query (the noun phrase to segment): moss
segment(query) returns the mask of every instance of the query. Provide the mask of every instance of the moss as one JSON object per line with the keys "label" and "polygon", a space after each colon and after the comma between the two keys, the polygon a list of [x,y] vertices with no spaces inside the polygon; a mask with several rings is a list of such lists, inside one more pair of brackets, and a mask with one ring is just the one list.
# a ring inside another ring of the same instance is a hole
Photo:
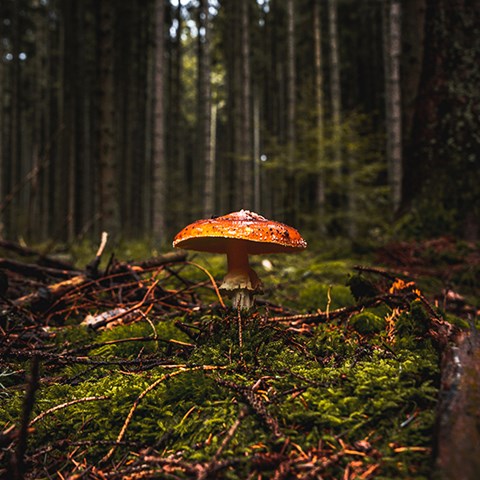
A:
{"label": "moss", "polygon": [[349,321],[350,324],[358,333],[366,335],[367,334],[378,333],[385,329],[386,323],[385,319],[369,311],[365,311],[358,314],[352,316]]}
{"label": "moss", "polygon": [[410,305],[410,309],[402,313],[396,323],[396,330],[399,335],[404,337],[413,336],[424,336],[428,331],[430,324],[430,320],[421,301],[419,300],[414,300]]}
{"label": "moss", "polygon": [[[98,463],[115,441],[133,405],[138,401],[122,444],[116,446],[113,462],[134,462],[137,458],[132,452],[148,447],[164,457],[171,455],[184,461],[210,462],[246,404],[248,411],[219,457],[235,461],[235,468],[222,472],[222,478],[248,478],[254,468],[249,461],[259,452],[282,453],[290,455],[326,444],[334,452],[368,439],[377,454],[365,457],[364,462],[379,462],[376,478],[428,478],[431,470],[428,450],[395,450],[395,446],[414,446],[428,449],[431,445],[439,372],[437,353],[425,336],[428,317],[420,302],[414,302],[398,319],[395,338],[385,332],[385,317],[391,313],[388,307],[367,310],[352,317],[349,323],[334,321],[319,323],[303,330],[269,320],[265,313],[254,311],[242,319],[241,336],[237,315],[230,311],[210,309],[205,305],[180,318],[167,320],[153,311],[148,320],[93,333],[81,326],[53,330],[56,338],[49,351],[66,352],[83,360],[69,365],[44,361],[42,386],[37,393],[34,416],[70,400],[97,397],[101,399],[70,405],[46,416],[36,424],[29,438],[29,453],[48,447],[51,470],[46,466],[42,476],[55,475],[55,465],[64,463],[66,454],[89,464]],[[331,262],[322,270],[320,265],[312,268],[312,276],[288,283],[277,298],[294,295],[290,305],[302,305],[303,310],[333,308],[355,304],[352,295],[345,285],[329,283],[343,266]],[[0,430],[20,420],[23,390],[10,382],[5,384],[0,413]],[[360,458],[345,455],[327,467],[325,478],[341,478],[349,462]],[[263,478],[271,478],[276,467],[272,464],[261,467]],[[10,370],[29,369],[26,361],[15,361],[10,364]],[[178,328],[178,320],[190,328],[191,336]],[[193,344],[188,348],[175,347],[175,341]],[[275,438],[273,422],[277,422],[281,436]],[[214,370],[195,370],[202,365],[216,366]],[[295,266],[291,275],[298,280],[300,273]],[[326,284],[315,275],[330,277]],[[157,386],[138,400],[157,381]],[[342,272],[335,280],[346,280]],[[195,272],[193,282],[203,274]]]}

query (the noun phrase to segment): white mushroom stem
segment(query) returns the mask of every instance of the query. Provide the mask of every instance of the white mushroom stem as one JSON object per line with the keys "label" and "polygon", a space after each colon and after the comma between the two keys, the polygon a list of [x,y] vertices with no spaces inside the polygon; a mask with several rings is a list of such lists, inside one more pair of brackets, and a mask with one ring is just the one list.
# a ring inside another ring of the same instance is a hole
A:
{"label": "white mushroom stem", "polygon": [[241,310],[246,310],[252,307],[254,302],[254,294],[261,290],[261,282],[258,276],[250,266],[248,258],[247,247],[247,242],[242,240],[229,239],[227,250],[227,273],[220,288],[226,291],[232,298],[232,302],[234,307]]}

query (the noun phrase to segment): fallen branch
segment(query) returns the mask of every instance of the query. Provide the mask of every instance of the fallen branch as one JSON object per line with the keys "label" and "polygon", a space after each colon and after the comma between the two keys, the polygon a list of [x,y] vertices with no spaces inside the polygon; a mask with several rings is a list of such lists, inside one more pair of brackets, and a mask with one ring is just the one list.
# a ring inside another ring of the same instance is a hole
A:
{"label": "fallen branch", "polygon": [[[86,285],[94,283],[88,272],[73,277],[63,281],[42,287],[36,291],[16,299],[12,301],[13,305],[19,307],[30,307],[33,309],[38,309],[38,307],[51,304],[72,290]],[[170,263],[182,261],[186,256],[183,254],[177,254],[177,252],[171,252],[157,257],[149,262],[149,269],[153,263],[157,267]],[[97,282],[103,279],[98,277]]]}
{"label": "fallen branch", "polygon": [[80,274],[82,272],[71,269],[62,269],[20,262],[9,259],[0,258],[0,269],[7,270],[23,275],[36,278],[40,280],[44,280],[48,277],[65,278],[70,278]]}

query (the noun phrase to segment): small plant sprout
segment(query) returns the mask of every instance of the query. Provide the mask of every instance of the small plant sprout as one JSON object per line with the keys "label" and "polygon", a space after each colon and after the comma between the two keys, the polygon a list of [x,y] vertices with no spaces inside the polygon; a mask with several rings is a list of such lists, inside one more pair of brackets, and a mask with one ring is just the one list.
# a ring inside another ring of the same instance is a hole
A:
{"label": "small plant sprout", "polygon": [[262,284],[256,272],[250,267],[248,255],[256,254],[295,253],[305,249],[308,245],[296,229],[281,223],[267,219],[259,214],[245,210],[241,210],[223,216],[207,219],[199,220],[187,226],[176,235],[173,242],[173,247],[213,253],[225,253],[227,257],[227,273],[220,287],[232,297],[233,306],[240,310],[248,310],[253,306],[254,295],[262,291]]}

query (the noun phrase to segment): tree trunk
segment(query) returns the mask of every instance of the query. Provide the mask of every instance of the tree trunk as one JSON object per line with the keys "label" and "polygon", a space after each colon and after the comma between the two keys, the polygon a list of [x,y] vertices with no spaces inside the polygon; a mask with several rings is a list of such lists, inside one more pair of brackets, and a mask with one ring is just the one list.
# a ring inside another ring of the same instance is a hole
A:
{"label": "tree trunk", "polygon": [[[183,70],[182,65],[184,54],[182,42],[182,34],[184,21],[181,2],[176,8],[170,3],[168,13],[176,24],[175,36],[169,36],[169,56],[168,83],[167,88],[168,96],[165,100],[168,110],[164,114],[169,129],[165,134],[165,140],[166,158],[170,159],[172,167],[169,178],[175,186],[175,193],[179,199],[175,215],[179,223],[185,223],[192,220],[192,215],[201,213],[202,206],[199,202],[199,185],[197,180],[204,173],[197,161],[187,166],[187,156],[186,152],[188,135],[181,110],[182,100],[185,94],[183,84]],[[195,213],[194,209],[198,204],[198,208]],[[163,78],[167,78],[166,72]]]}
{"label": "tree trunk", "polygon": [[[3,139],[4,135],[5,122],[4,120],[5,116],[4,107],[4,86],[6,82],[6,77],[4,71],[4,62],[0,60],[0,206],[4,198],[5,186],[4,182],[5,180],[5,152]],[[0,239],[4,238],[5,231],[4,218],[4,212],[0,207]],[[3,59],[4,55],[4,50],[3,43],[0,41],[0,59]]]}
{"label": "tree trunk", "polygon": [[297,183],[295,168],[296,130],[296,68],[295,29],[295,11],[294,0],[287,0],[287,88],[286,92],[287,98],[287,121],[286,132],[287,152],[286,179],[287,189],[286,204],[285,209],[287,221],[294,224],[298,213],[298,206]]}
{"label": "tree trunk", "polygon": [[[9,134],[10,148],[10,161],[9,190],[12,192],[20,181],[20,174],[22,165],[22,161],[20,149],[20,107],[21,103],[20,94],[21,90],[20,83],[20,61],[19,57],[20,49],[20,26],[19,9],[21,8],[18,2],[15,2],[13,7],[12,16],[12,54],[11,99],[10,128]],[[17,234],[17,230],[21,219],[17,218],[18,214],[18,200],[17,195],[14,195],[9,206],[7,228],[8,234],[12,237]]]}
{"label": "tree trunk", "polygon": [[414,109],[417,99],[422,67],[424,48],[425,22],[426,0],[404,0],[401,5],[402,10],[401,21],[401,39],[402,43],[401,68],[402,75],[401,80],[401,96],[403,117],[402,122],[402,135],[404,140],[410,138],[414,113]]}
{"label": "tree trunk", "polygon": [[314,74],[315,82],[314,86],[315,92],[316,148],[316,161],[317,169],[316,192],[315,205],[316,203],[316,219],[315,219],[317,230],[320,234],[324,234],[326,230],[325,215],[326,186],[325,169],[323,165],[324,159],[324,129],[323,88],[323,74],[322,70],[323,60],[321,44],[321,25],[320,0],[314,0],[312,16],[313,15],[314,56]]}
{"label": "tree trunk", "polygon": [[401,202],[402,168],[402,129],[400,79],[401,26],[401,6],[399,0],[390,0],[385,8],[387,9],[384,19],[386,24],[384,27],[384,42],[386,51],[385,58],[386,71],[385,80],[386,84],[385,93],[386,104],[387,160],[393,210],[396,211],[399,207]]}
{"label": "tree trunk", "polygon": [[241,198],[241,208],[252,209],[253,187],[252,131],[251,124],[251,73],[250,56],[249,5],[249,1],[242,1],[240,8],[241,28],[240,33],[241,51],[240,56],[241,60],[240,73],[240,95],[241,129],[240,148],[239,152],[240,156],[242,189]]}
{"label": "tree trunk", "polygon": [[114,238],[120,233],[119,203],[117,190],[118,186],[117,165],[115,154],[114,129],[114,74],[113,67],[114,53],[113,49],[114,27],[113,17],[114,9],[114,4],[112,0],[100,0],[99,64],[100,72],[99,84],[100,90],[99,158],[100,176],[100,208],[102,229],[106,231]]}
{"label": "tree trunk", "polygon": [[260,113],[259,96],[256,90],[253,101],[253,160],[254,164],[253,179],[253,207],[255,212],[261,212],[262,204],[261,192],[262,194],[261,176],[260,142]]}
{"label": "tree trunk", "polygon": [[155,0],[155,15],[156,23],[155,38],[156,52],[155,59],[154,100],[154,116],[153,157],[153,233],[154,239],[162,243],[166,242],[166,193],[167,185],[166,181],[167,169],[165,154],[164,103],[164,41],[165,21],[164,23],[165,6],[163,0]]}
{"label": "tree trunk", "polygon": [[342,177],[341,173],[343,160],[342,159],[341,110],[341,95],[340,72],[338,45],[338,31],[337,8],[337,0],[328,0],[328,17],[329,35],[330,57],[330,82],[331,110],[333,133],[333,159],[334,163],[333,167],[334,175],[337,184],[341,186]]}
{"label": "tree trunk", "polygon": [[197,119],[198,125],[197,130],[200,162],[204,169],[203,182],[203,216],[206,217],[213,215],[215,206],[214,179],[215,168],[214,164],[211,139],[212,135],[211,128],[212,128],[211,113],[212,109],[210,67],[210,43],[209,0],[200,0],[199,14],[198,55],[198,110],[199,114]]}

